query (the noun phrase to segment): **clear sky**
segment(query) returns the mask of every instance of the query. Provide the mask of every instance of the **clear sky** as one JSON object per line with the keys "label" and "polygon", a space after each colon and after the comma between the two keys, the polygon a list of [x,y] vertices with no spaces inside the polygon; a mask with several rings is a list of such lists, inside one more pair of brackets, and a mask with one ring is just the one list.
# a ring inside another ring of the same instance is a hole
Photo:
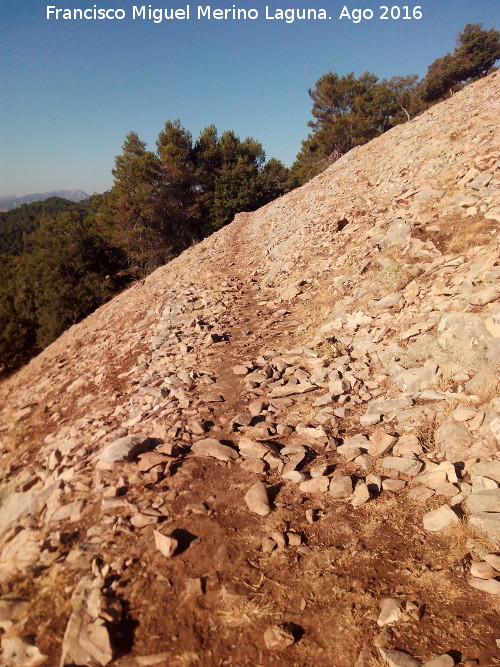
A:
{"label": "clear sky", "polygon": [[[166,120],[179,118],[195,139],[204,126],[214,123],[220,132],[233,128],[240,137],[251,136],[262,143],[268,157],[276,157],[290,165],[308,132],[311,104],[307,91],[328,70],[343,74],[353,71],[357,76],[368,69],[381,78],[414,73],[424,76],[430,62],[454,49],[457,32],[470,22],[483,22],[485,28],[500,28],[499,0],[424,0],[399,7],[422,8],[421,20],[380,20],[382,2],[347,0],[316,0],[312,2],[268,0],[271,17],[277,8],[324,8],[331,19],[292,22],[266,19],[266,0],[234,0],[235,7],[258,10],[258,20],[210,20],[197,18],[198,3],[189,2],[191,19],[158,22],[132,18],[133,1],[121,0],[2,0],[0,10],[1,87],[0,92],[0,195],[19,195],[47,190],[80,188],[90,193],[103,191],[112,186],[111,170],[127,133],[134,129],[153,151],[156,139]],[[46,20],[47,5],[59,8],[124,9],[125,20]],[[357,23],[340,17],[344,4],[350,12],[355,8],[372,9],[374,18]],[[186,8],[186,1],[151,0],[152,8]],[[233,2],[216,1],[210,8],[232,8]]]}

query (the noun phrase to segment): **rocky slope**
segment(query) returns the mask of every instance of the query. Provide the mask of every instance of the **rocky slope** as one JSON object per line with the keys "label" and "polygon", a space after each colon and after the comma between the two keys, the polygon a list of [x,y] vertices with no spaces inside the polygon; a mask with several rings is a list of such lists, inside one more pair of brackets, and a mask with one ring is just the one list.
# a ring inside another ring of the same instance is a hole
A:
{"label": "rocky slope", "polygon": [[2,665],[131,665],[395,666],[500,665],[500,398],[498,388],[500,356],[500,216],[498,118],[500,72],[470,87],[411,122],[350,153],[310,183],[254,213],[238,215],[233,223],[113,300],[64,335],[19,373],[1,384],[0,603]]}

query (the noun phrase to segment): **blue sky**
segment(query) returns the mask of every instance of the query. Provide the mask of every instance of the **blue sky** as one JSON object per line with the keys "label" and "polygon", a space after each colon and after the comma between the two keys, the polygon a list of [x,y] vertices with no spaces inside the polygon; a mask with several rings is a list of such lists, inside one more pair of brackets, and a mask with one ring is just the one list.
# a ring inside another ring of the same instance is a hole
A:
{"label": "blue sky", "polygon": [[[204,126],[214,123],[219,130],[233,129],[241,138],[252,136],[262,143],[268,157],[276,157],[291,165],[308,131],[311,103],[307,90],[328,70],[343,74],[353,71],[357,76],[368,69],[381,78],[414,73],[424,76],[429,63],[453,49],[457,32],[470,22],[483,22],[485,28],[500,28],[500,13],[497,0],[421,0],[422,20],[379,20],[381,2],[346,0],[315,0],[311,2],[268,0],[271,16],[277,8],[324,8],[332,20],[286,22],[265,19],[266,0],[215,2],[211,8],[241,7],[260,11],[256,21],[218,21],[196,20],[196,8],[201,3],[151,0],[152,7],[191,7],[191,20],[159,23],[131,19],[133,3],[129,0],[2,0],[0,12],[1,69],[0,92],[0,195],[16,195],[65,188],[80,188],[88,192],[102,192],[112,185],[111,170],[127,133],[133,128],[152,150],[166,120],[178,118],[195,138]],[[120,21],[46,20],[46,7],[51,4],[59,8],[123,8],[128,18]],[[375,18],[357,23],[339,17],[344,5],[349,9],[373,8]]]}

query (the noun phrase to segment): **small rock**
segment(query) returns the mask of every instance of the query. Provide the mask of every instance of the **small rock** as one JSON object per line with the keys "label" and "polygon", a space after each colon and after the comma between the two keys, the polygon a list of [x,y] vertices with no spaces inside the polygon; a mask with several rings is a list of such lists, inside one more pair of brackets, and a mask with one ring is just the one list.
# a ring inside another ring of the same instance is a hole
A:
{"label": "small rock", "polygon": [[325,431],[320,427],[314,427],[297,425],[295,430],[299,436],[304,438],[308,440],[325,440],[326,442],[327,437]]}
{"label": "small rock", "polygon": [[500,549],[500,513],[488,512],[478,512],[471,514],[468,518],[469,526],[473,528],[474,531],[492,543],[495,547]]}
{"label": "small rock", "polygon": [[307,479],[307,475],[304,473],[295,470],[291,470],[286,472],[282,475],[283,478],[293,482],[299,484],[303,482]]}
{"label": "small rock", "polygon": [[172,537],[164,535],[158,531],[154,530],[153,532],[154,536],[156,549],[160,551],[165,557],[169,558],[173,556],[178,547],[178,540]]}
{"label": "small rock", "polygon": [[429,489],[425,488],[418,487],[409,490],[408,495],[409,497],[418,502],[425,502],[435,494],[434,490]]}
{"label": "small rock", "polygon": [[368,413],[361,416],[359,421],[361,426],[365,427],[377,424],[379,423],[382,417],[382,413]]}
{"label": "small rock", "polygon": [[257,474],[261,474],[265,472],[268,466],[266,462],[262,460],[258,459],[244,459],[241,464],[242,469],[246,470],[247,472],[251,472]]}
{"label": "small rock", "polygon": [[460,406],[453,411],[449,416],[456,422],[460,422],[467,421],[472,419],[476,416],[477,412],[470,408],[464,406]]}
{"label": "small rock", "polygon": [[286,534],[282,531],[273,531],[271,534],[271,538],[275,541],[279,549],[283,549],[286,547],[287,543],[287,538]]}
{"label": "small rock", "polygon": [[307,519],[308,523],[312,524],[315,522],[316,518],[316,510],[314,509],[307,509],[305,513],[306,521]]}
{"label": "small rock", "polygon": [[382,486],[382,478],[379,476],[374,474],[370,474],[365,477],[365,482],[371,492],[377,495],[381,492]]}
{"label": "small rock", "polygon": [[6,630],[14,623],[19,621],[24,618],[29,616],[30,606],[30,602],[20,599],[12,598],[0,598],[0,629]]}
{"label": "small rock", "polygon": [[386,455],[393,447],[397,441],[397,438],[380,429],[379,429],[370,435],[370,443],[368,447],[368,453],[372,456],[378,457]]}
{"label": "small rock", "polygon": [[249,368],[248,368],[244,365],[240,364],[240,365],[233,366],[231,369],[234,374],[239,376],[243,376],[248,374],[249,372]]}
{"label": "small rock", "polygon": [[486,580],[479,578],[474,578],[469,580],[469,584],[475,588],[484,592],[495,595],[500,595],[500,582],[495,579],[490,579]]}
{"label": "small rock", "polygon": [[154,452],[148,452],[140,455],[138,465],[138,470],[141,472],[147,472],[157,465],[165,464],[172,460],[160,453]]}
{"label": "small rock", "polygon": [[245,495],[245,501],[249,510],[261,516],[267,516],[271,511],[266,486],[261,482],[256,482],[247,492]]}
{"label": "small rock", "polygon": [[499,381],[498,374],[493,365],[488,365],[483,368],[470,380],[465,385],[465,390],[469,393],[485,398],[495,394],[497,390]]}
{"label": "small rock", "polygon": [[329,488],[329,494],[334,498],[340,499],[347,498],[351,496],[353,492],[353,485],[352,480],[350,476],[343,476],[337,475],[331,478]]}
{"label": "small rock", "polygon": [[79,521],[81,517],[81,513],[83,506],[83,501],[72,501],[56,510],[52,515],[51,518],[52,521],[58,521],[69,520],[73,522]]}
{"label": "small rock", "polygon": [[299,487],[304,493],[325,492],[328,490],[329,484],[329,479],[326,477],[317,477],[305,481],[301,483]]}
{"label": "small rock", "polygon": [[303,554],[304,555],[308,555],[312,553],[312,549],[309,547],[305,545],[300,545],[302,546],[297,547],[297,553]]}
{"label": "small rock", "polygon": [[441,455],[445,456],[447,460],[454,462],[467,460],[473,441],[473,437],[461,422],[456,422],[447,418],[435,432],[435,440],[438,451]]}
{"label": "small rock", "polygon": [[500,573],[500,556],[499,556],[495,554],[486,554],[483,556],[483,560],[485,561],[493,567]]}
{"label": "small rock", "polygon": [[468,497],[465,504],[469,512],[473,513],[484,512],[491,512],[500,513],[500,488],[496,489],[490,489],[473,494]]}
{"label": "small rock", "polygon": [[203,595],[203,582],[201,578],[187,578],[185,584],[185,592],[187,596],[194,596]]}
{"label": "small rock", "polygon": [[478,563],[473,563],[470,569],[470,573],[473,577],[488,580],[497,577],[500,573],[493,568],[489,563],[485,562],[480,562]]}
{"label": "small rock", "polygon": [[458,517],[448,505],[444,505],[439,508],[425,514],[423,518],[423,526],[425,530],[435,532],[443,530],[459,524],[460,522]]}
{"label": "small rock", "polygon": [[421,663],[410,655],[399,650],[379,648],[379,652],[388,667],[421,667]]}
{"label": "small rock", "polygon": [[373,457],[368,454],[361,454],[354,459],[354,462],[360,471],[367,472],[373,470],[374,464]]}
{"label": "small rock", "polygon": [[2,665],[9,667],[37,667],[45,664],[49,657],[42,655],[38,648],[21,637],[12,637],[4,636],[1,638],[2,658]]}
{"label": "small rock", "polygon": [[446,482],[447,483],[441,484],[436,486],[434,490],[437,495],[442,495],[451,498],[459,494],[459,489],[454,485],[450,483]]}
{"label": "small rock", "polygon": [[496,460],[492,460],[494,461],[486,462],[482,461],[475,464],[471,469],[471,473],[488,478],[500,483],[500,461]]}
{"label": "small rock", "polygon": [[262,546],[261,544],[262,552],[265,553],[269,553],[273,551],[277,546],[277,544],[275,540],[270,537],[267,537],[262,540]]}
{"label": "small rock", "polygon": [[355,489],[351,502],[352,506],[356,508],[364,504],[371,499],[372,495],[368,487],[365,483],[358,483]]}
{"label": "small rock", "polygon": [[291,396],[293,395],[306,393],[317,389],[317,386],[306,383],[301,383],[294,385],[287,385],[273,388],[268,397],[275,398],[279,398]]}
{"label": "small rock", "polygon": [[311,468],[309,472],[310,472],[311,477],[314,478],[321,477],[327,474],[327,471],[329,466],[326,464],[320,464],[322,465],[317,465]]}
{"label": "small rock", "polygon": [[494,480],[478,475],[471,475],[472,489],[472,493],[474,494],[482,491],[494,489],[499,487],[499,483]]}
{"label": "small rock", "polygon": [[264,639],[266,646],[270,650],[281,651],[292,645],[295,640],[293,634],[288,627],[286,623],[281,625],[276,625],[268,628],[264,634]]}
{"label": "small rock", "polygon": [[[378,633],[378,635],[374,638],[373,642],[373,646],[376,648],[382,647],[384,648],[389,646],[393,643],[394,639],[394,633],[391,628],[387,627]],[[365,662],[362,666],[364,667]]]}
{"label": "small rock", "polygon": [[416,459],[401,457],[385,457],[382,461],[382,466],[387,469],[394,470],[398,472],[412,476],[416,476],[420,471],[422,467],[422,463]]}
{"label": "small rock", "polygon": [[391,308],[397,305],[402,301],[403,297],[402,293],[392,293],[387,295],[381,299],[377,300],[371,300],[368,305],[375,308]]}
{"label": "small rock", "polygon": [[384,491],[397,492],[405,488],[406,484],[405,480],[384,479],[382,483],[382,487]]}
{"label": "small rock", "polygon": [[243,457],[247,458],[260,459],[270,452],[278,455],[278,452],[274,445],[268,445],[246,438],[242,438],[237,442],[238,446],[239,452]]}
{"label": "small rock", "polygon": [[146,451],[151,448],[153,444],[151,439],[145,435],[137,434],[131,436],[127,436],[118,439],[108,445],[100,452],[99,457],[100,460],[107,463],[112,463],[124,461],[130,461],[138,455]]}
{"label": "small rock", "polygon": [[142,528],[151,525],[157,524],[159,520],[159,516],[149,515],[144,514],[140,512],[138,512],[131,517],[130,522],[134,527],[138,528]]}
{"label": "small rock", "polygon": [[204,397],[204,401],[207,403],[212,402],[224,402],[225,400],[224,396],[220,394],[214,393],[209,393]]}
{"label": "small rock", "polygon": [[454,667],[455,663],[454,659],[448,654],[443,654],[425,663],[422,667]]}
{"label": "small rock", "polygon": [[357,458],[362,453],[360,448],[356,444],[352,443],[347,443],[337,447],[337,453],[341,454],[347,461],[351,461]]}
{"label": "small rock", "polygon": [[381,600],[380,605],[381,610],[376,623],[381,627],[392,624],[397,623],[401,618],[403,611],[402,609],[403,601],[396,598],[389,597]]}
{"label": "small rock", "polygon": [[300,546],[302,543],[302,535],[299,533],[291,531],[288,531],[287,534],[288,544],[291,546]]}
{"label": "small rock", "polygon": [[192,445],[191,450],[196,455],[201,456],[212,457],[222,461],[226,461],[233,460],[239,457],[238,452],[232,448],[222,444],[220,441],[213,438],[207,438],[198,441]]}

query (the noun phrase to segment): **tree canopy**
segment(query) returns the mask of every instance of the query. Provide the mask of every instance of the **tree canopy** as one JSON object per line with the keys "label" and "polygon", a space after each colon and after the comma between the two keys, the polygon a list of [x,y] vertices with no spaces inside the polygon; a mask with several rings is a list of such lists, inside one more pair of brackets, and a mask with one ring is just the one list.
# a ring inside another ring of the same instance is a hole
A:
{"label": "tree canopy", "polygon": [[292,185],[299,185],[318,173],[342,155],[358,145],[364,144],[404,119],[409,119],[418,108],[414,99],[417,77],[396,77],[390,80],[379,80],[374,74],[367,72],[356,78],[353,73],[342,76],[330,71],[317,81],[315,88],[309,90],[309,95],[313,101],[312,114],[315,119],[308,124],[314,130],[304,142],[291,171]]}
{"label": "tree canopy", "polygon": [[435,60],[428,68],[427,74],[423,82],[421,92],[424,99],[429,102],[438,101],[447,95],[452,94],[458,90],[464,82],[476,80],[488,74],[494,64],[500,57],[500,33],[494,29],[484,30],[482,23],[466,24],[463,31],[458,34],[456,46],[453,55],[449,53],[442,57]]}

